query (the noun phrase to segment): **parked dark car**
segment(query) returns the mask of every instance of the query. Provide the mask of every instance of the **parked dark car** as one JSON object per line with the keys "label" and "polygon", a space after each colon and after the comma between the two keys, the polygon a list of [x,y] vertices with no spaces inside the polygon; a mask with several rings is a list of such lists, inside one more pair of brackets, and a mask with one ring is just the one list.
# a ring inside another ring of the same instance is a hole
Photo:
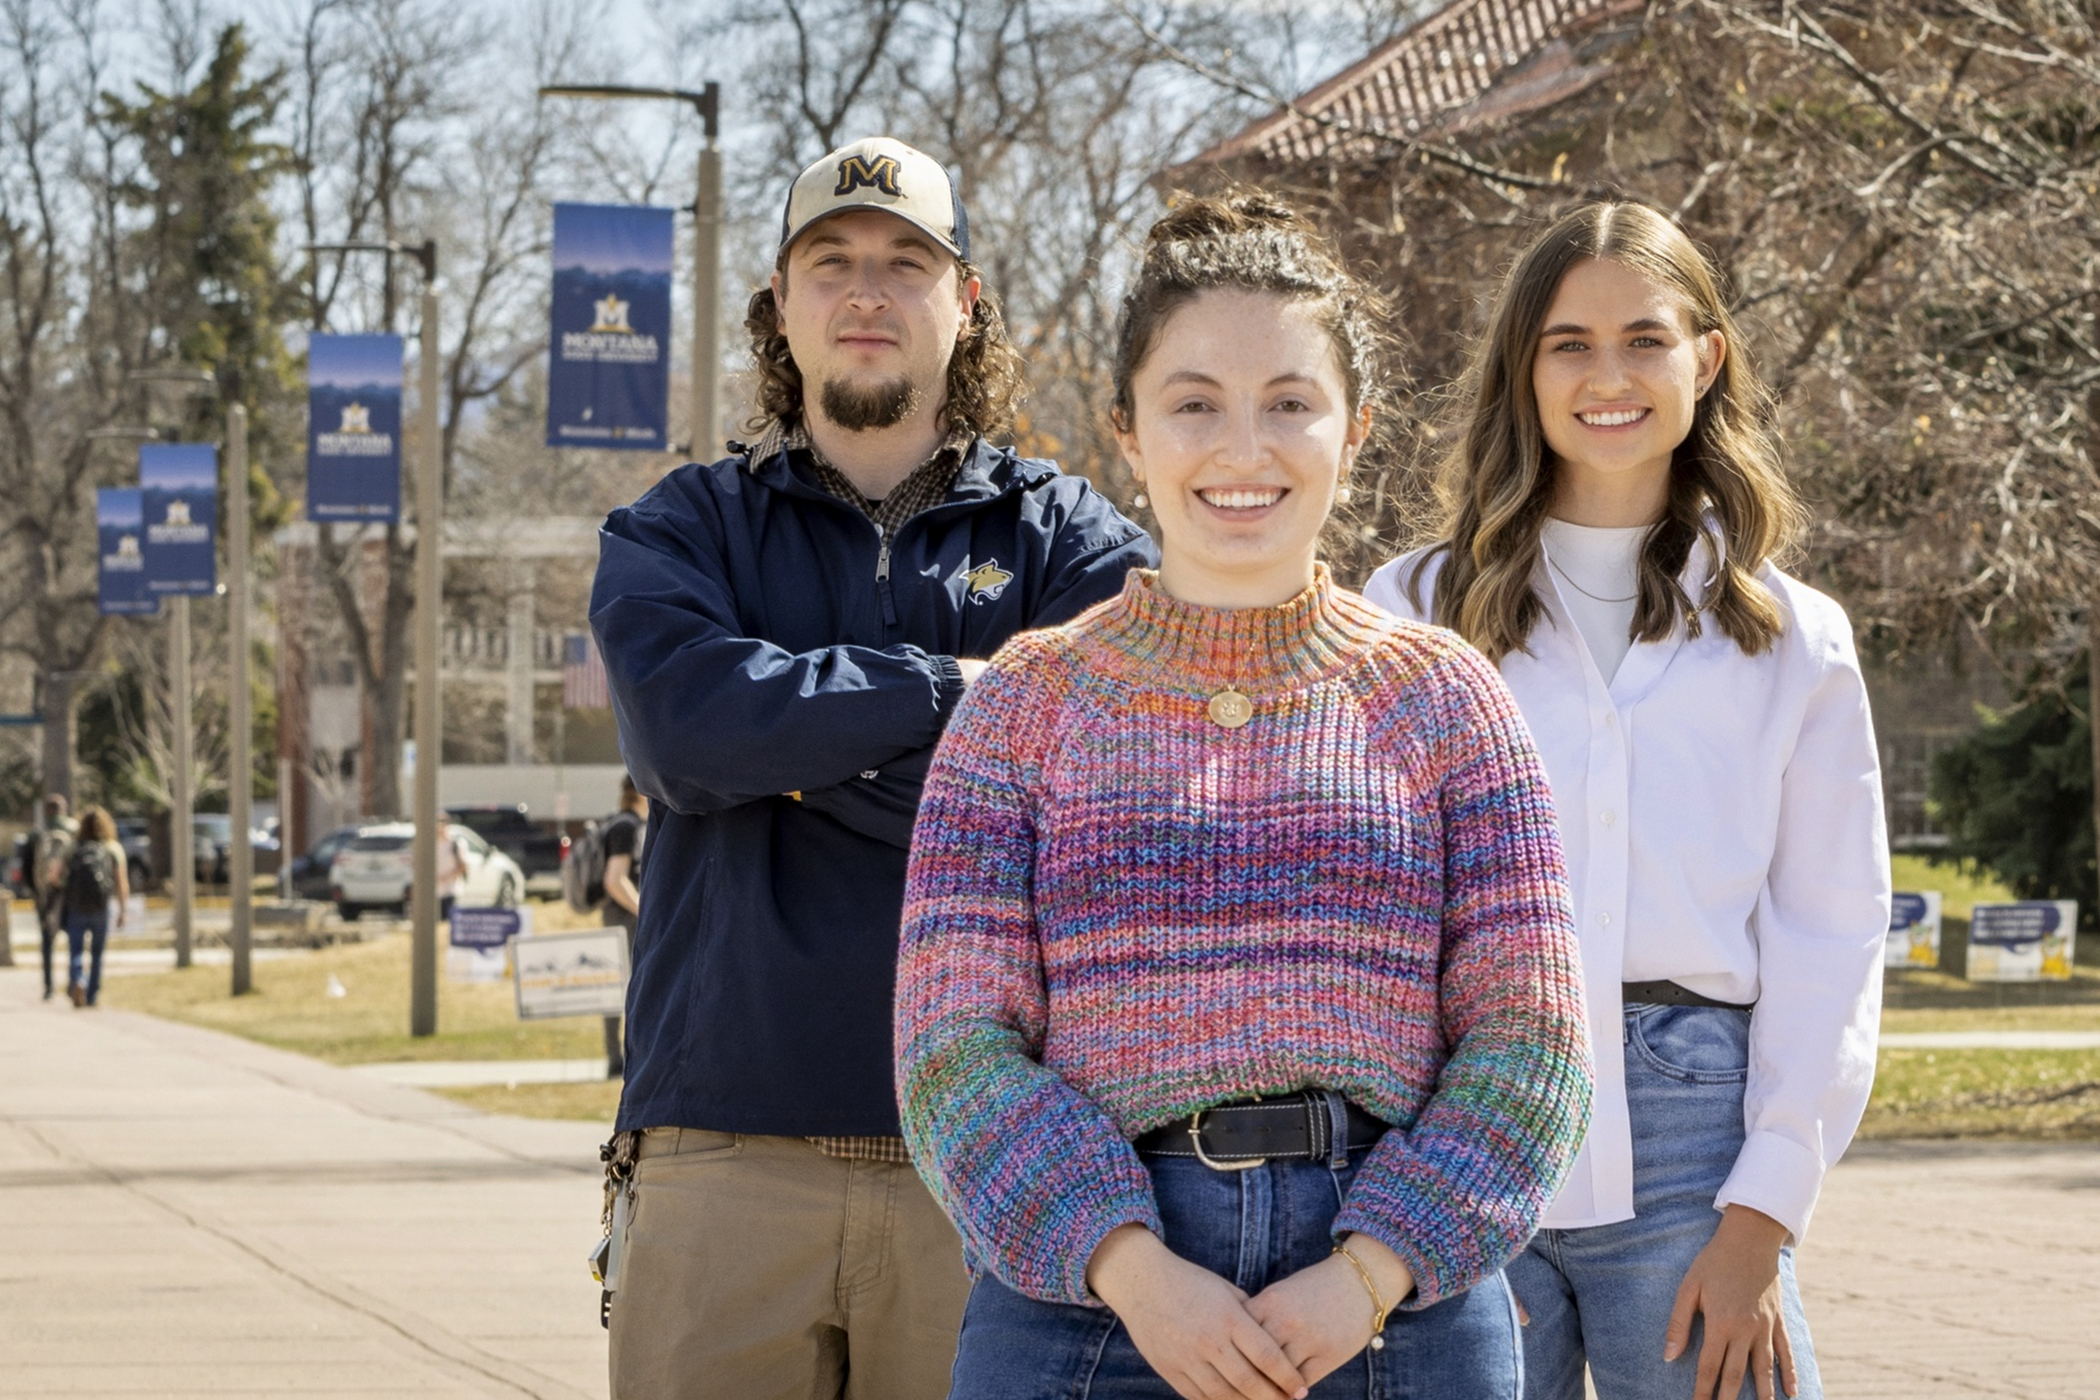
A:
{"label": "parked dark car", "polygon": [[14,898],[27,900],[30,896],[26,869],[31,833],[25,832],[15,838],[7,862],[5,878],[8,889]]}
{"label": "parked dark car", "polygon": [[511,858],[523,872],[529,893],[554,896],[560,893],[560,868],[571,844],[568,837],[531,820],[525,804],[483,804],[446,807],[447,818],[465,826]]}
{"label": "parked dark car", "polygon": [[151,859],[150,825],[147,818],[135,816],[122,816],[114,818],[118,841],[125,853],[128,879],[131,889],[136,892],[144,892],[150,883]]}
{"label": "parked dark car", "polygon": [[[231,816],[223,813],[195,813],[193,817],[193,857],[196,880],[208,884],[226,884],[230,877],[230,851],[233,833]],[[273,871],[276,863],[277,842],[263,830],[250,828],[251,869],[263,872]]]}
{"label": "parked dark car", "polygon": [[317,839],[307,852],[295,858],[292,868],[293,896],[298,899],[328,901],[332,899],[330,872],[335,856],[353,840],[363,828],[357,824],[333,829]]}

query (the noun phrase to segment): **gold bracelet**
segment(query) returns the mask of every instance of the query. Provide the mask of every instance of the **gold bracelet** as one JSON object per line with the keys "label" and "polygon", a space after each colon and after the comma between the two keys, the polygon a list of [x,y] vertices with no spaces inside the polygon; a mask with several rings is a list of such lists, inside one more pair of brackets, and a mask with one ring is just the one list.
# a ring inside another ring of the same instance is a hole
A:
{"label": "gold bracelet", "polygon": [[1333,1251],[1347,1260],[1357,1273],[1373,1304],[1374,1312],[1371,1337],[1369,1343],[1371,1349],[1384,1349],[1383,1332],[1390,1309],[1380,1296],[1369,1271],[1360,1259],[1342,1243],[1337,1243]]}

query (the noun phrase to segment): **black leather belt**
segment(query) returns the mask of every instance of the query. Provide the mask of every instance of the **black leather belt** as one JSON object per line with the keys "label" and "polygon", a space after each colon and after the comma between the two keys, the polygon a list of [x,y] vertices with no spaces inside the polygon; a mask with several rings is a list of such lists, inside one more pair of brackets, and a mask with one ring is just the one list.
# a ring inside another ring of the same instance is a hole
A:
{"label": "black leather belt", "polygon": [[1143,1155],[1196,1159],[1219,1170],[1246,1170],[1272,1159],[1338,1159],[1373,1146],[1390,1126],[1332,1091],[1308,1090],[1289,1095],[1221,1105],[1151,1130],[1135,1139],[1133,1145]]}
{"label": "black leather belt", "polygon": [[1622,1003],[1629,1006],[1641,1004],[1708,1007],[1749,1012],[1753,1010],[1755,1004],[1731,1003],[1707,997],[1670,981],[1626,982],[1622,987]]}

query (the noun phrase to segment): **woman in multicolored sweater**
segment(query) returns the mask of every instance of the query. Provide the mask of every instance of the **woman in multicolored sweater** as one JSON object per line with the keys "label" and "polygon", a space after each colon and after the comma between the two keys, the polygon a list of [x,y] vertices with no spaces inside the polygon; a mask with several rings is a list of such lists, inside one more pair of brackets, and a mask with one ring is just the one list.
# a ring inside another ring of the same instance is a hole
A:
{"label": "woman in multicolored sweater", "polygon": [[956,710],[924,790],[908,880],[896,1004],[898,1087],[905,1132],[921,1171],[961,1231],[976,1274],[950,1394],[964,1397],[1365,1395],[1516,1396],[1516,1314],[1500,1270],[1525,1244],[1584,1132],[1591,1081],[1573,930],[1551,799],[1525,727],[1493,668],[1449,632],[1392,619],[1336,586],[1314,551],[1332,502],[1368,435],[1382,384],[1373,300],[1301,216],[1263,196],[1186,202],[1154,228],[1120,322],[1114,427],[1158,522],[1163,564],[1070,625],[1010,642]]}

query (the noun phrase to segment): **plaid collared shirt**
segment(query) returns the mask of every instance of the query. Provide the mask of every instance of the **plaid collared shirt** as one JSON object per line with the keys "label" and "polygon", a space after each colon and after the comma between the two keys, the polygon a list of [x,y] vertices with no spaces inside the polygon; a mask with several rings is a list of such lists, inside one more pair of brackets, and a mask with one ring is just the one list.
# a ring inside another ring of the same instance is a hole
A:
{"label": "plaid collared shirt", "polygon": [[885,538],[893,537],[898,527],[919,512],[942,502],[951,490],[962,463],[975,439],[968,429],[952,430],[926,462],[918,466],[879,502],[871,502],[820,452],[801,424],[789,426],[775,420],[751,450],[751,460],[755,467],[783,450],[806,454],[823,489],[859,510],[878,526]]}
{"label": "plaid collared shirt", "polygon": [[[753,466],[768,461],[782,450],[807,454],[820,485],[832,495],[863,512],[889,540],[906,520],[945,499],[975,438],[966,428],[950,432],[930,458],[878,502],[870,502],[817,448],[802,425],[789,426],[775,420],[751,450]],[[905,1140],[897,1136],[813,1136],[807,1140],[828,1157],[910,1166],[911,1160]]]}

